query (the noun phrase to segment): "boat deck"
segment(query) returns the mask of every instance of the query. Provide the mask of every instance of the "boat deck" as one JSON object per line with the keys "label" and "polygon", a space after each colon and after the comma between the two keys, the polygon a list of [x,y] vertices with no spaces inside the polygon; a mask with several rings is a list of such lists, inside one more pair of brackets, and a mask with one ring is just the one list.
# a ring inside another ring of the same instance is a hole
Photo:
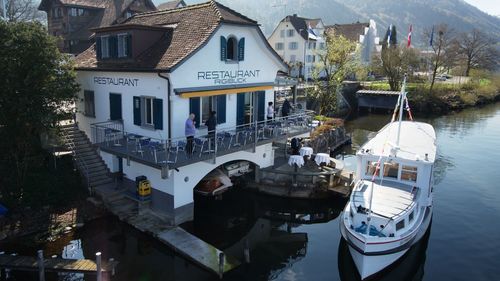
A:
{"label": "boat deck", "polygon": [[[387,218],[392,218],[401,214],[404,210],[408,209],[415,204],[416,194],[412,187],[404,184],[394,182],[386,181],[381,186],[380,181],[375,181],[373,184],[373,191],[372,212],[377,215]],[[366,180],[361,183],[361,188],[356,187],[353,192],[352,203],[356,209],[364,209],[368,210],[370,206],[370,201],[372,182],[367,180]]]}

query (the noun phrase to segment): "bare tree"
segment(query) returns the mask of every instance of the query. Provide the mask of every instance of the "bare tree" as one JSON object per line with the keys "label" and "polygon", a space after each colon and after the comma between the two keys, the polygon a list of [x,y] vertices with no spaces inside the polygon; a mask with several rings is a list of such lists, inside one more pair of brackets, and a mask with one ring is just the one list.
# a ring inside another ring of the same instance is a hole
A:
{"label": "bare tree", "polygon": [[499,53],[495,46],[496,41],[477,29],[474,29],[470,32],[464,32],[460,34],[453,41],[452,49],[465,67],[465,76],[469,76],[471,68],[481,68],[490,70],[495,68],[497,65]]}
{"label": "bare tree", "polygon": [[419,61],[416,51],[413,49],[395,45],[388,47],[383,46],[380,56],[374,57],[373,64],[372,66],[376,71],[381,73],[387,77],[390,88],[392,91],[396,91],[400,90],[402,80],[405,73],[412,74],[414,70],[418,67]]}
{"label": "bare tree", "polygon": [[443,67],[447,67],[450,62],[454,60],[451,49],[451,44],[453,39],[454,31],[445,24],[440,24],[434,28],[428,29],[424,32],[425,38],[431,38],[432,46],[431,46],[433,53],[431,58],[432,66],[432,73],[430,89],[430,94],[432,91],[438,71],[440,71]]}
{"label": "bare tree", "polygon": [[[12,22],[27,21],[32,21],[36,20],[40,21],[44,21],[45,19],[44,13],[38,10],[38,3],[32,0],[0,0],[1,1],[5,1],[6,16],[8,21]],[[3,5],[0,5],[1,14],[3,15]]]}

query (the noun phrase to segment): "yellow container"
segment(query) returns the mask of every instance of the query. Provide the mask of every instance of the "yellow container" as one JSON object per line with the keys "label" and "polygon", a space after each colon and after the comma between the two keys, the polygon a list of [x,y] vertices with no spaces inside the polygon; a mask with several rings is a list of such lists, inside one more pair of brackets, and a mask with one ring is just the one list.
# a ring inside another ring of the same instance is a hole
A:
{"label": "yellow container", "polygon": [[151,185],[149,181],[150,180],[140,180],[137,186],[137,192],[139,196],[147,196],[151,195]]}

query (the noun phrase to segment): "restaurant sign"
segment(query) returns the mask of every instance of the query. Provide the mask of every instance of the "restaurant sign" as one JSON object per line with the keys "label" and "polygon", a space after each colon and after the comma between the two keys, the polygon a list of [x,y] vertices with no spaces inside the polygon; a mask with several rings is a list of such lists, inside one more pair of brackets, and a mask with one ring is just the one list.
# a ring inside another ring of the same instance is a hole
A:
{"label": "restaurant sign", "polygon": [[136,79],[126,78],[121,78],[101,77],[94,77],[93,82],[94,80],[94,84],[106,85],[125,86],[137,87],[139,79],[135,78]]}
{"label": "restaurant sign", "polygon": [[215,85],[238,84],[242,84],[247,83],[247,79],[258,78],[261,70],[214,70],[212,71],[201,71],[197,73],[198,80],[211,80]]}

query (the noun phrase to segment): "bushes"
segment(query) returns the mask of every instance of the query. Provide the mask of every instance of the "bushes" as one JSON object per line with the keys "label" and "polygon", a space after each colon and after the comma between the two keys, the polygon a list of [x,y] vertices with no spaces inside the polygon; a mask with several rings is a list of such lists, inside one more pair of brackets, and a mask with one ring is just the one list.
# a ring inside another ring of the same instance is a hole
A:
{"label": "bushes", "polygon": [[321,125],[316,128],[311,134],[311,139],[315,139],[315,138],[332,130],[343,126],[344,124],[344,119],[325,117],[327,116],[317,115],[319,116],[315,116],[314,120],[317,120],[321,122]]}

